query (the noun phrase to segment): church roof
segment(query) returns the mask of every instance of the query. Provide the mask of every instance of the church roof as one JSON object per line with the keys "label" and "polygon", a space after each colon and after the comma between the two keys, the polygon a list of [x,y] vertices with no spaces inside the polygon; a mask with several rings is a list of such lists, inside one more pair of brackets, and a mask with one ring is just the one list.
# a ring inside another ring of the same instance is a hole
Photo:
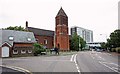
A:
{"label": "church roof", "polygon": [[37,28],[29,27],[28,28],[29,31],[34,33],[35,35],[46,36],[54,36],[54,31],[41,29]]}
{"label": "church roof", "polygon": [[63,7],[61,7],[57,15],[55,16],[59,16],[62,15],[63,16],[67,16],[63,9],[61,8]]}

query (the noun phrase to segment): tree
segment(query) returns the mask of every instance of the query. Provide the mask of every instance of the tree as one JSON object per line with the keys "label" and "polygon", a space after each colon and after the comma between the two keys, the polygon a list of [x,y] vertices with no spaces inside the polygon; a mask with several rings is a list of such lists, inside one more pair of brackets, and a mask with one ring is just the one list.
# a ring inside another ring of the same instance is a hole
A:
{"label": "tree", "polygon": [[110,34],[110,38],[108,39],[107,40],[107,45],[109,48],[113,48],[120,47],[120,30],[116,30]]}
{"label": "tree", "polygon": [[70,49],[73,50],[78,51],[79,49],[79,35],[78,37],[76,33],[73,33],[75,34],[71,37],[70,42]]}
{"label": "tree", "polygon": [[80,47],[82,52],[83,48],[85,48],[86,44],[86,40],[85,42],[84,39],[80,37],[79,36],[80,42]]}
{"label": "tree", "polygon": [[107,43],[103,42],[101,45],[102,50],[103,49],[106,49],[107,47]]}
{"label": "tree", "polygon": [[2,29],[9,30],[13,30],[22,31],[26,31],[26,29],[25,28],[20,26],[14,26],[16,27],[9,26],[11,27],[4,28]]}
{"label": "tree", "polygon": [[38,43],[35,43],[33,44],[34,48],[34,55],[38,56],[36,55],[41,54],[41,52],[45,52],[46,51],[43,46]]}
{"label": "tree", "polygon": [[[71,38],[70,41],[70,49],[72,50],[79,51],[79,48],[81,48],[81,50],[85,47],[86,43],[83,39],[84,38],[82,38],[75,33],[74,34]],[[79,45],[80,43],[80,47]]]}

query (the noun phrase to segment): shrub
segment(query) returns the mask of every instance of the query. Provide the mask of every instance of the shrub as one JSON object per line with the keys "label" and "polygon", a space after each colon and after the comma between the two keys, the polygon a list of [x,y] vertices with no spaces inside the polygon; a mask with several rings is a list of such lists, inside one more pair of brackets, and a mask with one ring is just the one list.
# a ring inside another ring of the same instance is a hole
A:
{"label": "shrub", "polygon": [[41,52],[46,52],[46,49],[43,48],[43,46],[37,43],[36,43],[32,46],[34,46],[34,55],[37,56],[39,54],[41,54]]}
{"label": "shrub", "polygon": [[120,53],[120,47],[117,47],[116,50],[116,52]]}
{"label": "shrub", "polygon": [[116,48],[112,48],[111,50],[112,52],[116,52]]}

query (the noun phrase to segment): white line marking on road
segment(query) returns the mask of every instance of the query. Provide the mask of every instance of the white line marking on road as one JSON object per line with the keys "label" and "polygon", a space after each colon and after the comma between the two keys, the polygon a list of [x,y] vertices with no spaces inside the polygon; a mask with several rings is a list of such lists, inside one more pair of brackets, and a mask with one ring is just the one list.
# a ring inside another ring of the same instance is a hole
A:
{"label": "white line marking on road", "polygon": [[71,57],[70,61],[72,62],[73,61],[74,53]]}
{"label": "white line marking on road", "polygon": [[92,53],[90,53],[90,56],[94,59],[96,58],[92,56]]}
{"label": "white line marking on road", "polygon": [[97,57],[101,59],[99,60],[106,60],[100,56]]}
{"label": "white line marking on road", "polygon": [[77,63],[76,58],[77,60],[77,54],[75,54],[74,57],[74,62],[76,66],[78,72],[80,72],[80,70]]}
{"label": "white line marking on road", "polygon": [[66,61],[70,61],[68,60],[42,60],[45,61],[64,61],[62,62]]}
{"label": "white line marking on road", "polygon": [[80,70],[77,71],[80,73]]}
{"label": "white line marking on road", "polygon": [[107,62],[103,62],[101,63],[112,64],[116,66],[119,67],[119,65],[114,63]]}
{"label": "white line marking on road", "polygon": [[75,53],[74,59],[75,65],[77,63],[76,60],[77,53],[76,55]]}
{"label": "white line marking on road", "polygon": [[22,72],[32,74],[30,71],[23,68],[19,67],[12,66],[0,65],[2,67],[8,68]]}
{"label": "white line marking on road", "polygon": [[99,63],[112,70],[116,72],[120,73],[117,69],[116,71],[115,69],[110,67],[102,62],[99,61]]}

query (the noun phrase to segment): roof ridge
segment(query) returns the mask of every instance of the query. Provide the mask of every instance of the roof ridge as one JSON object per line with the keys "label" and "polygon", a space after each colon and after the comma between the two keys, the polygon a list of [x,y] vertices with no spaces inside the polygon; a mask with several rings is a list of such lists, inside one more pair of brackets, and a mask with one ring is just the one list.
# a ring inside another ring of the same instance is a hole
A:
{"label": "roof ridge", "polygon": [[53,30],[49,30],[43,29],[32,27],[27,27],[29,28],[38,29],[39,30],[50,31],[55,32]]}

